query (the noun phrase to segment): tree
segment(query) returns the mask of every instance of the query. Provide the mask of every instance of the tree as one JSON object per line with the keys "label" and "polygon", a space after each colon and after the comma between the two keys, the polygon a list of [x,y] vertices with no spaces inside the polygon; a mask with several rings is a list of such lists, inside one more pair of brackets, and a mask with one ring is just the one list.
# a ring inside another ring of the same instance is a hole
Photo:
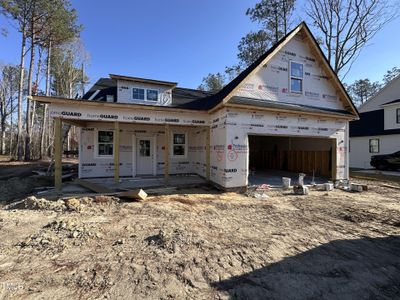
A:
{"label": "tree", "polygon": [[53,82],[51,87],[54,95],[70,98],[76,98],[76,95],[81,94],[82,84],[88,81],[87,77],[83,72],[83,66],[87,65],[89,59],[89,55],[80,39],[75,39],[54,49],[53,53],[51,58],[53,62],[51,70],[51,74],[53,78]]}
{"label": "tree", "polygon": [[346,74],[362,49],[386,24],[398,15],[399,2],[387,0],[309,0],[306,12],[321,37],[322,45],[328,60],[335,72],[344,78]]}
{"label": "tree", "polygon": [[[1,68],[0,75],[0,128],[1,132],[0,139],[0,154],[5,154],[6,142],[6,127],[7,119],[10,118],[10,126],[11,130],[12,122],[12,115],[15,111],[17,107],[14,101],[18,98],[19,75],[19,71],[18,67],[12,65],[8,65]],[[12,153],[12,133],[10,129],[10,147],[9,152]]]}
{"label": "tree", "polygon": [[255,61],[263,54],[275,43],[279,41],[290,30],[291,24],[291,18],[294,10],[295,0],[262,0],[258,3],[253,8],[249,8],[246,13],[252,21],[261,24],[261,29],[257,31],[248,33],[240,41],[238,47],[238,52],[237,56],[238,60],[238,64],[225,68],[225,72],[230,80],[237,76],[240,72]]}
{"label": "tree", "polygon": [[385,85],[389,83],[391,81],[396,77],[400,75],[400,68],[396,67],[391,68],[393,69],[387,71],[383,78],[384,83]]}
{"label": "tree", "polygon": [[[41,34],[41,46],[47,50],[46,69],[46,74],[45,95],[50,96],[50,85],[51,68],[52,63],[51,59],[52,55],[52,49],[78,36],[83,27],[77,24],[77,14],[75,9],[71,8],[69,1],[65,0],[55,0],[55,4],[51,6],[51,10],[46,25]],[[46,149],[45,140],[46,136],[50,138],[50,131],[49,129],[50,125],[47,113],[47,104],[44,104],[41,117],[42,123],[40,137],[40,147],[39,151],[41,159],[45,155]]]}
{"label": "tree", "polygon": [[264,32],[273,43],[277,43],[284,35],[286,35],[291,24],[290,23],[293,11],[294,11],[295,0],[263,0],[258,3],[254,7],[247,10],[246,15],[249,15],[251,20],[254,22],[258,22],[262,24]]}
{"label": "tree", "polygon": [[378,82],[372,82],[368,79],[359,79],[361,80],[357,80],[347,88],[352,97],[354,102],[358,105],[362,104],[377,93],[381,87],[381,84]]}
{"label": "tree", "polygon": [[26,50],[26,43],[31,10],[32,10],[32,1],[26,0],[0,0],[0,4],[1,12],[5,15],[16,22],[18,30],[21,34],[20,63],[19,68],[20,73],[19,76],[18,101],[18,110],[17,149],[17,156],[18,160],[22,160],[23,153],[22,134],[22,120],[23,110],[24,82],[24,69]]}
{"label": "tree", "polygon": [[197,88],[200,90],[207,91],[211,91],[215,92],[221,90],[223,87],[225,83],[225,79],[226,79],[224,75],[220,73],[213,74],[209,73],[207,76],[202,79],[202,84]]}
{"label": "tree", "polygon": [[[51,11],[51,5],[54,4],[52,0],[29,0],[32,2],[31,7],[29,18],[29,24],[28,28],[30,44],[30,60],[29,64],[27,82],[28,80],[28,90],[27,92],[28,96],[32,96],[33,82],[33,75],[36,51],[35,51],[39,42],[38,35],[43,29],[46,25],[49,18],[49,14]],[[30,150],[31,138],[32,114],[36,113],[31,109],[32,103],[31,101],[26,101],[25,124],[25,128],[26,132],[25,137],[25,160],[28,161],[31,159],[31,148]]]}

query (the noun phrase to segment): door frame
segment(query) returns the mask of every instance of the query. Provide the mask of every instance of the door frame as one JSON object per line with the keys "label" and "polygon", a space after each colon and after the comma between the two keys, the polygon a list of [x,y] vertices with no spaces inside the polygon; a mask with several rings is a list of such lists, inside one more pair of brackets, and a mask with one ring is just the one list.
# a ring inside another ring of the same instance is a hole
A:
{"label": "door frame", "polygon": [[136,177],[137,175],[137,155],[137,151],[136,147],[138,138],[139,139],[148,139],[152,141],[153,149],[152,153],[153,157],[152,162],[152,175],[156,177],[157,156],[157,140],[156,136],[147,135],[133,134],[132,143],[132,177]]}

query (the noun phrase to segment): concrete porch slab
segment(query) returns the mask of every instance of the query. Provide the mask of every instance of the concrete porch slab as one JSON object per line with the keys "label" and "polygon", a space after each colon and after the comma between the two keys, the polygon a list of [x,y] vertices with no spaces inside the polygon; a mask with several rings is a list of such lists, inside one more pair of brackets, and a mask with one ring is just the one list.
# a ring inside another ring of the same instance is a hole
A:
{"label": "concrete porch slab", "polygon": [[[197,175],[170,175],[169,182],[166,184],[163,176],[148,176],[131,178],[120,178],[119,183],[115,183],[113,178],[95,178],[83,179],[89,182],[97,184],[108,188],[113,191],[122,191],[136,189],[143,189],[165,187],[180,187],[198,186],[207,184],[207,180]],[[62,187],[61,193],[65,194],[76,193],[84,193],[90,191],[83,187],[78,184],[72,182],[70,183],[64,183]]]}

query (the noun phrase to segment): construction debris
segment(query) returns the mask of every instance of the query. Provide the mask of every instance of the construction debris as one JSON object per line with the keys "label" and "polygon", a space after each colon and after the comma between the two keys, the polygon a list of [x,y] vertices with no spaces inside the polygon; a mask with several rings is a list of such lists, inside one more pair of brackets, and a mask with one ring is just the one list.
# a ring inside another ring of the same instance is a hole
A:
{"label": "construction debris", "polygon": [[142,189],[135,189],[137,190],[132,190],[124,192],[121,192],[117,194],[118,197],[131,199],[140,200],[145,200],[147,197],[147,193]]}
{"label": "construction debris", "polygon": [[287,177],[282,177],[282,185],[283,189],[289,189],[291,184],[291,178]]}
{"label": "construction debris", "polygon": [[365,185],[358,184],[352,183],[350,185],[350,191],[355,192],[362,192],[368,189],[369,188]]}
{"label": "construction debris", "polygon": [[333,183],[329,182],[328,183],[318,184],[315,185],[316,189],[316,190],[321,191],[332,191],[334,187]]}
{"label": "construction debris", "polygon": [[299,195],[308,195],[309,193],[309,188],[307,186],[301,185],[295,185],[294,184],[293,189],[294,194]]}

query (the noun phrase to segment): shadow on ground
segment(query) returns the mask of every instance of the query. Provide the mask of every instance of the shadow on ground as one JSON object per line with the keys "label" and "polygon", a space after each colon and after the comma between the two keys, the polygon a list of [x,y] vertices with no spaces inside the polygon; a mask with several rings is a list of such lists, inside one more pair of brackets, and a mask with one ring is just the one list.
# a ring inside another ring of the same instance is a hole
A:
{"label": "shadow on ground", "polygon": [[212,283],[212,286],[218,290],[227,292],[231,299],[400,299],[400,236],[391,236],[383,238],[366,238],[351,240],[339,240],[324,244],[315,248],[254,271],[222,281]]}

